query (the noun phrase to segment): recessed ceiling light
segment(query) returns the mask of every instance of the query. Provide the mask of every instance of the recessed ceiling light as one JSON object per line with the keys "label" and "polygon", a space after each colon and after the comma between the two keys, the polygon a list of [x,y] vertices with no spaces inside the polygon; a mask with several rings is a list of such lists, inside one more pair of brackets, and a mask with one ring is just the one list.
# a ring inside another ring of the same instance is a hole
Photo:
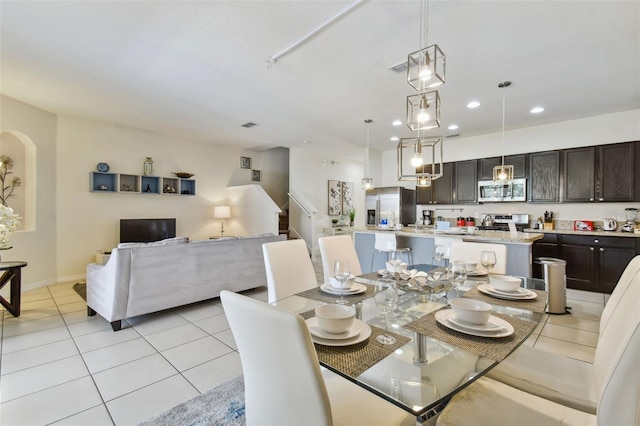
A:
{"label": "recessed ceiling light", "polygon": [[303,140],[303,143],[305,144],[309,144],[312,143],[308,140]]}
{"label": "recessed ceiling light", "polygon": [[448,129],[451,130],[455,130],[459,128],[460,127],[456,124],[452,124],[448,126]]}
{"label": "recessed ceiling light", "polygon": [[390,141],[395,142],[399,141],[399,137],[394,136],[390,138]]}
{"label": "recessed ceiling light", "polygon": [[402,125],[402,121],[400,120],[395,120],[391,123],[393,124],[391,125],[398,126]]}
{"label": "recessed ceiling light", "polygon": [[544,108],[542,107],[535,107],[530,110],[530,113],[535,114],[540,113],[544,111]]}
{"label": "recessed ceiling light", "polygon": [[480,103],[477,101],[472,101],[467,104],[467,108],[473,109],[476,108],[480,106]]}

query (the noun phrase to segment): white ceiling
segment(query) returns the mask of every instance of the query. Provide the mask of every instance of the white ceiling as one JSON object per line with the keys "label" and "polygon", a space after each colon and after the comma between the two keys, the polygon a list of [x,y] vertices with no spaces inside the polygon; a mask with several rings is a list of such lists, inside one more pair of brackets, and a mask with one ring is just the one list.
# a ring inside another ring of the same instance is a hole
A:
{"label": "white ceiling", "polygon": [[[312,148],[360,152],[366,144],[366,118],[371,118],[371,147],[392,150],[391,136],[409,137],[414,134],[405,126],[393,127],[391,121],[404,118],[406,96],[416,93],[406,82],[406,75],[393,72],[388,68],[406,60],[406,54],[420,48],[420,1],[365,1],[279,60],[268,70],[265,58],[277,54],[357,1],[0,1],[1,93],[56,113],[67,113],[217,143],[236,143],[248,149],[301,146],[306,139]],[[429,134],[470,136],[501,131],[503,94],[506,98],[506,129],[512,129],[640,108],[640,1],[430,1],[429,6],[429,44],[437,43],[447,56],[447,82],[439,89],[442,101],[442,126]],[[465,105],[474,98],[483,104],[476,110],[468,110]],[[534,116],[528,111],[539,104],[547,110]],[[498,89],[498,82],[512,80],[510,89]],[[249,120],[259,125],[248,130],[240,126]],[[451,122],[461,126],[457,131],[446,130]]]}

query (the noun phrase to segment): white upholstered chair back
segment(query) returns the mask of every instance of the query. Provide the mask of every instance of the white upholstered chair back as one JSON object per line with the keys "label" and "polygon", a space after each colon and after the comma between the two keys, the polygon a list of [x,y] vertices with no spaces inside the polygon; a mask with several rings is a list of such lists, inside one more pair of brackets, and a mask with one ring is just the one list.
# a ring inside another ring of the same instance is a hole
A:
{"label": "white upholstered chair back", "polygon": [[640,270],[636,270],[630,278],[629,282],[614,308],[609,314],[606,325],[599,336],[594,359],[594,376],[600,397],[597,410],[598,424],[607,425],[640,425],[640,310],[639,306],[640,296]]}
{"label": "white upholstered chair back", "polygon": [[633,278],[640,269],[640,254],[631,260],[621,275],[612,293],[605,306],[601,315],[599,327],[599,333],[602,333],[608,322],[609,318],[622,297]]}
{"label": "white upholstered chair back", "polygon": [[331,406],[314,347],[303,319],[297,315],[282,311],[263,302],[235,293],[224,290],[221,294],[222,303],[240,355],[244,376],[246,425],[330,425],[332,421]]}
{"label": "white upholstered chair back", "polygon": [[268,295],[269,304],[299,292],[307,290],[318,286],[314,268],[312,263],[304,240],[300,239],[295,239],[262,244],[267,281]]}
{"label": "white upholstered chair back", "polygon": [[339,235],[341,236],[322,237],[318,240],[322,261],[325,283],[329,283],[330,279],[333,275],[333,265],[335,260],[340,259],[346,259],[349,263],[351,275],[361,275],[362,271],[359,259],[352,238],[348,235]]}
{"label": "white upholstered chair back", "polygon": [[434,237],[434,252],[435,250],[435,246],[439,245],[445,247],[445,254],[443,258],[448,261],[450,258],[451,248],[452,244],[458,242],[462,242],[462,238],[458,237]]}
{"label": "white upholstered chair back", "polygon": [[481,262],[481,251],[494,251],[496,255],[496,264],[492,270],[491,268],[491,273],[502,274],[506,274],[507,268],[507,250],[506,246],[502,244],[483,243],[467,242],[459,241],[451,243],[450,260],[453,261],[474,261],[478,263],[478,268],[482,268]]}

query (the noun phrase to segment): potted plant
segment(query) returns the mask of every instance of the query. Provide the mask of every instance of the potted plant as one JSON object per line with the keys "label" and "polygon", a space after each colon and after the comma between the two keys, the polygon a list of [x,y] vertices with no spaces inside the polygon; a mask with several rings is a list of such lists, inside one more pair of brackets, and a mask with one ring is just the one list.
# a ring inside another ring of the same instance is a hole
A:
{"label": "potted plant", "polygon": [[350,222],[350,226],[352,227],[354,226],[355,210],[356,209],[352,209],[349,213]]}
{"label": "potted plant", "polygon": [[333,225],[333,227],[336,227],[338,223],[338,219],[336,218],[332,219],[331,221]]}

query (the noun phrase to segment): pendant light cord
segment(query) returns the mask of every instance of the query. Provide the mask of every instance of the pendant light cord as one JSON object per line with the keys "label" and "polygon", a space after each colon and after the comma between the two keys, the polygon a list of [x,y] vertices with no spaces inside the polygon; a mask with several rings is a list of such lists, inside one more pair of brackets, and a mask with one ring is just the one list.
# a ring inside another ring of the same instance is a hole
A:
{"label": "pendant light cord", "polygon": [[505,126],[505,95],[503,95],[502,104],[502,152],[503,150],[502,157],[502,165],[504,168],[504,163],[505,159],[504,152],[505,146],[504,146]]}
{"label": "pendant light cord", "polygon": [[420,22],[420,47],[419,45],[420,50],[428,46],[428,18],[429,0],[422,0],[420,4],[421,5],[420,16],[421,17]]}

